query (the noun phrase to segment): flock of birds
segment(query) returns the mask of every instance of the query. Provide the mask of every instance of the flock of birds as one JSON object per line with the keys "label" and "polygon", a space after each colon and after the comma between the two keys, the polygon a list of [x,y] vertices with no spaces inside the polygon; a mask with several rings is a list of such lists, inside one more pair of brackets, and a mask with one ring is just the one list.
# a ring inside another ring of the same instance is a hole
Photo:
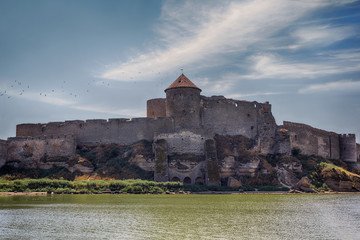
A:
{"label": "flock of birds", "polygon": [[[88,94],[94,90],[92,87],[98,85],[106,87],[111,87],[110,82],[106,81],[100,81],[92,80],[92,82],[87,82],[87,87],[77,91],[75,91],[74,87],[67,83],[68,82],[63,80],[60,87],[45,91],[31,91],[31,89],[37,89],[28,84],[24,84],[24,83],[17,80],[12,81],[7,83],[6,86],[3,86],[3,89],[0,89],[0,97],[9,99],[16,96],[21,97],[28,92],[32,94],[37,94],[42,97],[48,97],[57,95],[58,97],[60,93],[62,97],[66,96],[70,97],[77,98],[83,95]],[[156,82],[156,86],[164,86],[169,83],[168,77],[164,75],[160,76],[160,72],[158,72],[159,79]],[[128,78],[133,84],[137,84],[136,83],[137,76],[133,76]],[[142,74],[139,71],[138,74]],[[68,90],[71,89],[71,91]]]}
{"label": "flock of birds", "polygon": [[[8,82],[7,87],[3,88],[5,89],[0,89],[0,97],[4,97],[10,99],[11,97],[24,95],[28,92],[32,92],[31,91],[32,86],[24,84],[19,81],[15,80],[11,82],[10,81],[10,85]],[[58,89],[53,89],[45,91],[37,91],[38,96],[46,97],[60,93],[63,95],[68,95],[68,96],[76,98],[80,96],[80,94],[88,93],[91,91],[90,88],[91,84],[95,84],[95,80],[93,80],[93,83],[89,82],[88,81],[87,86],[88,87],[83,90],[77,91],[67,91],[67,82],[63,81],[60,88]],[[104,81],[98,84],[106,86],[110,87],[110,83]]]}

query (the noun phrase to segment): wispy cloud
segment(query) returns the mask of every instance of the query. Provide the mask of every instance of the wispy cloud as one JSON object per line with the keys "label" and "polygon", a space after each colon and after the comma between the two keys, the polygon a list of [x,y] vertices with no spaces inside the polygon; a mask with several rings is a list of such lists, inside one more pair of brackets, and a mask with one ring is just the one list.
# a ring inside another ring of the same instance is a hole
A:
{"label": "wispy cloud", "polygon": [[110,107],[106,107],[102,105],[78,105],[74,106],[71,106],[71,108],[79,110],[86,111],[101,113],[112,114],[121,116],[134,117],[143,117],[145,116],[145,112],[140,110],[134,109],[118,109]]}
{"label": "wispy cloud", "polygon": [[311,26],[300,28],[293,32],[292,36],[297,39],[298,44],[297,47],[301,46],[306,47],[310,46],[312,47],[321,45],[323,47],[348,38],[356,33],[353,28],[348,26],[346,27],[335,27],[327,25],[323,25],[321,26]]}
{"label": "wispy cloud", "polygon": [[[219,65],[227,63],[223,54],[235,53],[240,54],[247,52],[247,48],[255,43],[263,41],[282,29],[288,26],[308,12],[319,7],[326,6],[328,1],[305,1],[254,0],[256,1],[230,2],[217,2],[211,1],[198,3],[191,1],[187,1],[179,3],[172,1],[166,2],[162,10],[162,15],[158,28],[159,39],[158,44],[152,49],[128,61],[109,66],[100,77],[102,78],[122,81],[143,80],[153,80],[159,72],[175,71],[182,67],[190,69],[195,65],[217,59]],[[305,34],[298,34],[304,38]]]}
{"label": "wispy cloud", "polygon": [[337,81],[320,84],[313,84],[299,90],[298,92],[302,94],[312,93],[317,92],[329,92],[331,91],[336,92],[351,91],[355,91],[360,92],[360,81],[344,80],[340,80],[342,81]]}
{"label": "wispy cloud", "polygon": [[356,52],[350,53],[347,51],[342,53],[337,53],[331,56],[327,55],[327,61],[321,61],[309,63],[286,61],[280,56],[268,53],[251,56],[249,59],[252,64],[251,69],[251,73],[246,75],[242,75],[241,78],[246,79],[263,79],[272,78],[283,79],[306,78],[313,78],[326,75],[338,74],[358,71],[360,68],[360,52]]}
{"label": "wispy cloud", "polygon": [[230,94],[225,96],[228,98],[241,98],[257,96],[267,96],[274,95],[285,94],[282,92],[253,92],[253,93],[237,94]]}

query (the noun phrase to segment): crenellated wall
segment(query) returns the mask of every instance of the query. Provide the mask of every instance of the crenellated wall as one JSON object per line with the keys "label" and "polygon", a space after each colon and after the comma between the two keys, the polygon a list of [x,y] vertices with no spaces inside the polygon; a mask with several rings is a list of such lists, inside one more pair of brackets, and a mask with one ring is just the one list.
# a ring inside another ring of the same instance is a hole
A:
{"label": "crenellated wall", "polygon": [[17,125],[17,137],[36,137],[45,136],[68,135],[74,135],[78,144],[87,143],[106,143],[131,144],[140,140],[147,140],[152,141],[155,133],[161,133],[172,132],[174,128],[173,121],[171,118],[159,118],[155,119],[145,118],[134,118],[132,119],[122,119],[96,120],[76,121],[52,122],[45,124],[23,124]]}
{"label": "crenellated wall", "polygon": [[355,134],[341,134],[339,135],[340,151],[340,157],[343,161],[355,163],[357,162],[357,151]]}
{"label": "crenellated wall", "polygon": [[[75,154],[76,149],[75,138],[70,135],[66,136],[47,137],[23,138],[9,138],[7,141],[7,159],[6,164],[13,167],[20,168],[49,168],[57,165],[57,159],[64,157],[70,157]],[[60,165],[65,163],[61,162]]]}
{"label": "crenellated wall", "polygon": [[340,159],[340,148],[339,135],[333,132],[330,132],[314,128],[308,125],[303,124],[284,121],[283,128],[289,130],[290,140],[290,149],[299,148],[302,154],[309,155],[316,155],[331,159]]}

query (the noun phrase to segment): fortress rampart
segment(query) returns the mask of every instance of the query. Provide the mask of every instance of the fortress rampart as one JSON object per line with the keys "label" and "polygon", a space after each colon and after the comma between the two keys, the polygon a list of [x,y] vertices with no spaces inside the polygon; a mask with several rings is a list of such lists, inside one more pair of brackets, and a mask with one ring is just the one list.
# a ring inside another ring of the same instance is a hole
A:
{"label": "fortress rampart", "polygon": [[[268,102],[264,103],[253,102],[238,100],[228,99],[222,96],[215,96],[209,97],[197,95],[201,98],[195,97],[197,90],[193,89],[185,94],[188,89],[171,89],[166,93],[176,96],[171,98],[171,103],[167,102],[168,96],[167,99],[152,99],[147,102],[147,116],[155,119],[162,117],[165,112],[167,117],[173,118],[178,129],[174,131],[188,129],[192,131],[203,134],[210,139],[215,135],[242,135],[252,139],[262,139],[258,141],[258,150],[265,153],[271,152],[276,128],[276,123],[271,111],[271,106]],[[194,108],[195,104],[199,107]],[[196,117],[191,116],[196,115]]]}
{"label": "fortress rampart", "polygon": [[17,137],[32,137],[64,135],[74,135],[77,144],[92,143],[106,143],[131,144],[140,140],[145,140],[152,141],[155,133],[161,133],[172,132],[174,128],[172,118],[160,118],[156,119],[144,118],[134,118],[132,119],[124,119],[94,120],[78,121],[52,122],[45,124],[23,124],[17,125]]}
{"label": "fortress rampart", "polygon": [[283,128],[289,130],[290,138],[290,145],[291,149],[295,148],[299,148],[303,154],[310,155],[318,155],[326,158],[333,159],[340,159],[340,139],[338,133],[330,132],[311,127],[311,126],[303,124],[284,121]]}
{"label": "fortress rampart", "polygon": [[232,136],[237,135],[242,135],[258,141],[258,150],[264,153],[268,153],[272,152],[273,139],[275,138],[276,123],[271,111],[271,106],[268,102],[264,103],[253,102],[228,99],[222,96],[206,97],[202,96],[201,101],[201,123],[208,135],[228,135]]}

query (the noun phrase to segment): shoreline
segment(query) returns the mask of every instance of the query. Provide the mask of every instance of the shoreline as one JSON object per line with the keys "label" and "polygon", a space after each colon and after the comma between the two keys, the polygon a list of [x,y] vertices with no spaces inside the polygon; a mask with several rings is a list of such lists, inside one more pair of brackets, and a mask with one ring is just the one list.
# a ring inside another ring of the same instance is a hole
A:
{"label": "shoreline", "polygon": [[177,195],[182,194],[205,195],[233,195],[256,194],[282,194],[280,195],[287,194],[360,194],[360,192],[339,192],[333,191],[317,192],[309,193],[303,192],[299,192],[293,193],[295,192],[281,191],[254,191],[242,192],[220,191],[208,191],[204,192],[176,192],[156,193],[158,194],[150,193],[143,193],[109,192],[105,192],[85,193],[77,192],[73,193],[55,192],[47,193],[49,192],[0,192],[0,196],[33,196],[56,195],[91,195],[112,194],[116,195],[123,194],[130,194],[137,195],[141,194],[162,195]]}

